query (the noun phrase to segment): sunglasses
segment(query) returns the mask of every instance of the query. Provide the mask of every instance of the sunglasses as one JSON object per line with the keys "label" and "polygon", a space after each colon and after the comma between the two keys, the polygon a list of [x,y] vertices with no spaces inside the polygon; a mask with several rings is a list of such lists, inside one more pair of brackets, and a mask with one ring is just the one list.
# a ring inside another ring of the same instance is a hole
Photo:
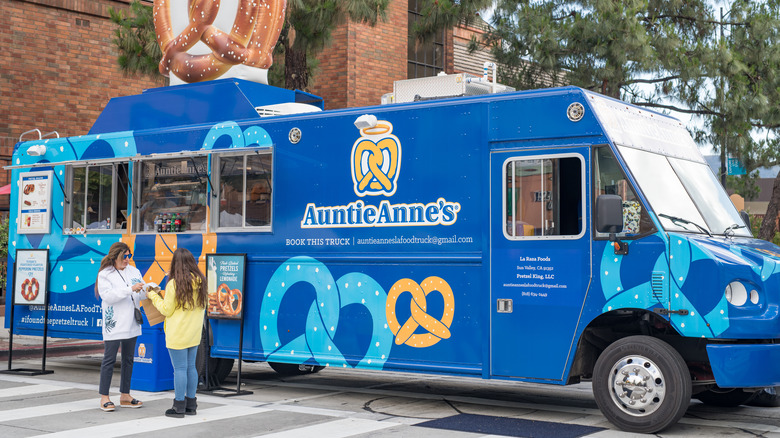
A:
{"label": "sunglasses", "polygon": [[124,254],[123,258],[126,259],[130,259],[134,256],[133,255],[132,253],[127,253],[129,254]]}

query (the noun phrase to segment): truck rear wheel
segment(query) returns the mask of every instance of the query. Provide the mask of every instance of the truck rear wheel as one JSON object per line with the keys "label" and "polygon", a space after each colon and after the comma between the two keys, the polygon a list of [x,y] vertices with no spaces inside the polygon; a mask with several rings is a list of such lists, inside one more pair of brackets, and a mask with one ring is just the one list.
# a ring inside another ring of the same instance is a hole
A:
{"label": "truck rear wheel", "polygon": [[747,392],[739,388],[721,388],[717,386],[709,390],[697,394],[693,397],[708,405],[722,407],[736,407],[740,405],[747,404],[758,395],[757,391],[751,392]]}
{"label": "truck rear wheel", "polygon": [[593,376],[593,392],[598,406],[608,420],[624,431],[643,433],[655,433],[677,422],[685,413],[690,402],[692,385],[689,371],[680,354],[669,345],[655,338],[644,336],[631,336],[614,342],[600,355],[595,365]]}
{"label": "truck rear wheel", "polygon": [[[196,366],[200,382],[205,382],[207,387],[217,386],[221,385],[231,372],[234,364],[234,359],[218,358],[214,358],[210,356],[210,352],[209,337],[207,332],[204,328],[196,358]],[[206,376],[206,370],[208,367],[208,376]]]}
{"label": "truck rear wheel", "polygon": [[293,364],[274,362],[268,362],[269,366],[276,372],[281,375],[285,376],[289,376],[309,374],[317,373],[325,367],[321,366],[317,366],[301,364]]}

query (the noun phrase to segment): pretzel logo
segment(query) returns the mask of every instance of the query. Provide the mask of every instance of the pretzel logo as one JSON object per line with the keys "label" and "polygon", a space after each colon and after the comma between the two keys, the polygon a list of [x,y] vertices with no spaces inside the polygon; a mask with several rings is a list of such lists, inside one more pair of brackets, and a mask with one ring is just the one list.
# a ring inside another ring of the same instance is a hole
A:
{"label": "pretzel logo", "polygon": [[[449,328],[454,318],[454,296],[448,283],[440,277],[431,276],[427,278],[419,285],[411,279],[401,279],[394,284],[388,295],[386,307],[386,316],[389,328],[395,336],[395,341],[397,345],[405,344],[411,347],[422,348],[434,345],[442,339],[448,339],[451,335]],[[437,289],[442,294],[444,301],[444,311],[440,320],[426,313],[426,296]],[[398,299],[401,295],[408,292],[413,296],[410,305],[411,315],[403,325],[399,323],[395,312]],[[414,334],[420,326],[429,332],[425,334]]]}
{"label": "pretzel logo", "polygon": [[[159,66],[160,73],[168,77],[171,72],[183,81],[190,83],[215,79],[227,72],[232,66],[240,64],[263,69],[269,68],[273,62],[272,51],[277,41],[284,21],[286,0],[239,0],[235,18],[229,35],[217,28],[214,23],[220,8],[221,0],[188,0],[188,24],[179,35],[174,36],[171,17],[171,4],[177,0],[155,0],[153,11],[157,41],[163,53]],[[212,51],[208,54],[194,55],[187,53],[197,42],[202,42]]]}
{"label": "pretzel logo", "polygon": [[400,168],[401,149],[399,139],[392,134],[392,123],[382,120],[375,127],[360,129],[363,136],[358,139],[353,146],[352,155],[352,176],[356,195],[361,197],[368,195],[374,196],[379,195],[391,196],[395,193],[397,180]]}

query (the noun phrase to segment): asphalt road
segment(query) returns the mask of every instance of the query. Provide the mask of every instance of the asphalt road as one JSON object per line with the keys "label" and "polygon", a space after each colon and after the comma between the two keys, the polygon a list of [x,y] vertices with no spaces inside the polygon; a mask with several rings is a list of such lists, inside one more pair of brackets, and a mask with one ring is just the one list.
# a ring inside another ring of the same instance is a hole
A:
{"label": "asphalt road", "polygon": [[[588,384],[563,387],[402,373],[326,369],[314,375],[282,378],[264,364],[243,364],[242,369],[242,389],[253,393],[229,397],[199,394],[198,414],[181,419],[167,418],[162,413],[172,405],[173,391],[152,393],[133,391],[133,396],[146,402],[141,409],[121,409],[109,413],[98,410],[97,381],[101,355],[96,354],[50,358],[45,368],[55,373],[38,376],[0,373],[0,437],[7,438],[42,436],[53,437],[74,437],[163,436],[167,438],[190,437],[394,437],[459,438],[509,436],[543,438],[592,437],[606,438],[643,436],[618,431],[599,413]],[[709,407],[694,401],[685,417],[676,425],[656,435],[660,437],[780,437],[780,408],[745,407],[730,409]],[[14,366],[40,368],[40,360],[14,361]],[[234,392],[236,367],[224,386]],[[118,403],[117,387],[113,387],[112,399]],[[117,367],[113,383],[120,381]]]}

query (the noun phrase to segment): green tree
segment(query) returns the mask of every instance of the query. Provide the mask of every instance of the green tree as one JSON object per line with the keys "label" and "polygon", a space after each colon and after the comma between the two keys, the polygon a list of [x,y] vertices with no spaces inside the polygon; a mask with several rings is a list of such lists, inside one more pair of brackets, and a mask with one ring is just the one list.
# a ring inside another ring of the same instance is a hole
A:
{"label": "green tree", "polygon": [[[710,144],[728,154],[740,158],[750,175],[758,167],[775,165],[778,160],[777,136],[780,125],[780,110],[775,106],[780,99],[780,8],[777,0],[754,2],[743,0],[732,2],[723,13],[706,0],[599,0],[531,2],[526,0],[498,0],[493,18],[494,30],[487,41],[499,63],[501,81],[522,89],[571,84],[660,110],[672,110],[697,116],[703,125],[692,133],[700,144]],[[780,178],[768,214],[776,216],[780,198]],[[746,198],[750,198],[751,176],[746,176],[739,186]],[[760,237],[769,239],[774,233],[762,230]],[[765,221],[763,226],[768,227],[775,221]]]}
{"label": "green tree", "polygon": [[152,11],[152,7],[143,4],[138,0],[133,0],[130,5],[129,13],[122,9],[118,10],[111,8],[109,12],[111,21],[117,25],[112,42],[117,47],[119,55],[117,60],[121,70],[127,74],[141,74],[161,81],[166,78],[159,73],[158,65],[162,57],[162,53],[156,39]]}
{"label": "green tree", "polygon": [[348,19],[360,23],[366,23],[372,26],[386,18],[385,13],[389,0],[288,0],[285,24],[281,33],[279,40],[284,56],[285,88],[306,90],[310,79],[310,63],[309,59],[314,57],[324,49],[331,41],[332,31]]}

